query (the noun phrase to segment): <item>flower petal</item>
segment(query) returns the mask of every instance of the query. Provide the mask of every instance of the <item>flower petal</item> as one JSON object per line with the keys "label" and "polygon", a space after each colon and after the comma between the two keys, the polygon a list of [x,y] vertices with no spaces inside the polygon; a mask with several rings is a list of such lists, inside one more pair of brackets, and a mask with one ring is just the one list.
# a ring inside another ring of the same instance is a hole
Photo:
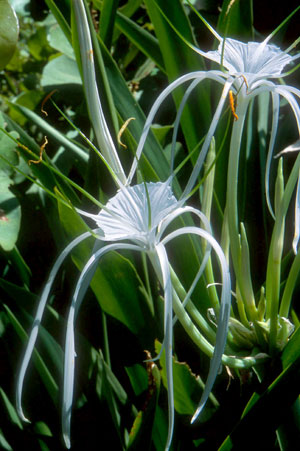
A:
{"label": "flower petal", "polygon": [[108,252],[115,250],[119,250],[124,249],[141,251],[140,247],[134,245],[121,243],[115,243],[113,244],[109,244],[94,252],[86,264],[81,273],[75,289],[67,321],[67,327],[65,345],[64,372],[63,397],[62,414],[62,427],[64,440],[67,448],[71,447],[70,440],[71,412],[73,399],[74,377],[75,359],[76,355],[75,351],[74,328],[74,324],[79,309],[87,289],[94,275],[99,259]]}
{"label": "flower petal", "polygon": [[23,421],[28,421],[24,415],[22,408],[22,393],[24,380],[28,365],[30,361],[37,337],[39,328],[43,315],[49,294],[53,283],[59,269],[65,259],[75,246],[92,235],[88,232],[84,233],[72,241],[61,253],[53,266],[39,302],[32,329],[29,335],[28,341],[17,378],[16,399],[16,406],[19,415]]}
{"label": "flower petal", "polygon": [[225,347],[228,328],[228,323],[230,314],[231,298],[231,286],[229,268],[224,254],[220,246],[214,238],[206,231],[202,229],[194,227],[184,227],[174,232],[172,232],[163,239],[161,243],[164,245],[171,240],[183,234],[196,234],[207,240],[207,241],[215,251],[219,260],[222,276],[222,286],[221,303],[218,320],[218,325],[216,338],[216,342],[212,359],[211,359],[208,377],[206,382],[204,391],[197,409],[190,422],[194,422],[202,410],[208,398],[219,370],[222,361],[222,357]]}
{"label": "flower petal", "polygon": [[[174,427],[174,403],[173,380],[172,350],[172,288],[169,264],[167,254],[164,246],[160,242],[155,248],[161,269],[163,290],[164,290],[164,343],[166,363],[167,382],[168,390],[168,434],[165,449],[167,451],[170,447],[172,439]],[[157,270],[157,265],[154,266]]]}

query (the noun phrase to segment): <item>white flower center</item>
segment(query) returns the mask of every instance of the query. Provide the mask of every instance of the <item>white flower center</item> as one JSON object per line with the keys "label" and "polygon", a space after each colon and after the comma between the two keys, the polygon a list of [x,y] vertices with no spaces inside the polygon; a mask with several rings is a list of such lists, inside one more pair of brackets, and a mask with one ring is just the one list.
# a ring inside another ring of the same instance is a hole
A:
{"label": "white flower center", "polygon": [[104,233],[104,239],[108,241],[114,241],[124,239],[129,239],[140,242],[150,246],[153,242],[156,230],[160,222],[172,211],[177,207],[178,203],[171,190],[169,182],[159,182],[151,183],[144,183],[131,187],[127,187],[121,190],[111,199],[108,202],[105,210],[101,210],[96,220],[97,225],[101,228]]}
{"label": "white flower center", "polygon": [[293,57],[282,51],[277,46],[254,42],[243,43],[234,39],[228,38],[225,42],[223,61],[221,61],[222,55],[222,41],[219,45],[218,50],[214,51],[210,51],[206,53],[206,57],[223,65],[233,75],[244,74],[250,83],[261,77],[276,77],[280,75],[284,67],[292,61]]}

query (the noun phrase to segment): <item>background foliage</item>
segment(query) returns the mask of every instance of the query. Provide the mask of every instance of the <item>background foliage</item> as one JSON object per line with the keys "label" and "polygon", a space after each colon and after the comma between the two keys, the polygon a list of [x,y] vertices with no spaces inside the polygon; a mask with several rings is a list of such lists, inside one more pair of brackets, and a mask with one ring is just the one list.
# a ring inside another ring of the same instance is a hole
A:
{"label": "background foliage", "polygon": [[[48,100],[44,105],[42,100],[54,90],[53,98],[65,115],[88,137],[93,138],[84,98],[80,74],[73,49],[69,1],[0,0],[0,7],[0,127],[22,143],[22,148],[4,133],[0,134],[0,248],[0,286],[1,300],[0,323],[0,445],[3,449],[62,450],[60,419],[60,388],[62,377],[62,349],[65,315],[77,276],[92,249],[92,241],[79,246],[60,272],[51,297],[34,360],[26,379],[24,399],[25,410],[32,422],[28,425],[20,423],[14,407],[14,379],[38,298],[54,260],[64,246],[86,228],[78,215],[57,200],[57,192],[62,193],[76,205],[94,212],[99,208],[50,168],[55,168],[104,203],[115,190],[103,166],[68,122]],[[108,447],[112,449],[163,449],[167,431],[167,421],[164,357],[153,365],[144,363],[146,349],[154,357],[162,340],[162,303],[160,288],[142,259],[129,253],[106,256],[100,264],[77,321],[77,369],[72,431],[72,449]],[[214,45],[211,34],[189,7],[179,0],[149,0],[107,1],[96,0],[89,3],[95,30],[94,40],[98,82],[106,117],[115,140],[120,127],[130,117],[134,117],[121,138],[128,150],[119,149],[122,162],[128,169],[152,101],[168,83],[186,72],[206,68],[203,59],[190,49],[174,30],[206,51]],[[246,449],[254,446],[269,449],[288,449],[288,443],[299,437],[299,325],[296,304],[292,316],[297,329],[283,352],[261,368],[231,374],[224,370],[217,381],[214,394],[199,421],[191,427],[190,420],[201,394],[209,362],[190,341],[179,324],[175,326],[175,345],[174,372],[176,425],[172,449]],[[259,124],[251,145],[259,151],[243,162],[244,188],[240,195],[240,209],[246,219],[255,291],[264,283],[271,220],[264,204],[262,163],[268,133],[267,112],[258,109],[255,114]],[[205,0],[192,3],[220,33],[243,39],[260,40],[275,28],[293,9],[293,2],[279,3],[246,0],[234,2],[229,18],[224,14],[230,1]],[[168,177],[172,125],[183,91],[179,91],[161,107],[145,149],[145,156],[140,164],[147,180],[164,180]],[[219,94],[206,82],[193,95],[183,115],[176,153],[177,164],[193,149],[205,134]],[[219,237],[225,198],[227,152],[227,140],[217,161],[212,221],[215,235]],[[196,257],[192,242],[180,241],[171,251],[173,264],[186,286],[193,279]],[[284,49],[298,37],[295,17],[274,39]],[[277,145],[280,151],[295,133],[288,115],[282,116]],[[205,316],[209,300],[204,283],[199,283],[194,296],[194,303]],[[228,110],[216,135],[216,149],[222,143],[230,114]],[[46,135],[48,139],[44,164],[29,164],[29,160],[38,158]],[[178,191],[191,167],[190,161],[179,176]],[[9,22],[1,16],[3,10],[9,14]],[[297,71],[291,78],[298,87]],[[300,293],[299,278],[294,298]],[[19,27],[10,6],[17,12]],[[292,158],[285,163],[288,171],[292,163]],[[174,28],[165,20],[162,12],[167,16]],[[288,253],[283,265],[289,266]],[[199,192],[192,201],[199,202]]]}

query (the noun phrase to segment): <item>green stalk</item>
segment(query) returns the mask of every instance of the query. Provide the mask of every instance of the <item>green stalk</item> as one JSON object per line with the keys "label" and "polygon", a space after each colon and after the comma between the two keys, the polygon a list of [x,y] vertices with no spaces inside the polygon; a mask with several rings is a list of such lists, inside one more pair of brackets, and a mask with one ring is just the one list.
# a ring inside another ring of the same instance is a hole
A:
{"label": "green stalk", "polygon": [[245,240],[243,236],[243,252],[242,254],[241,241],[238,226],[238,182],[239,160],[243,129],[247,110],[249,103],[241,94],[238,98],[238,103],[236,112],[238,119],[233,123],[229,156],[227,182],[227,202],[226,202],[228,226],[230,241],[231,254],[237,283],[244,303],[249,320],[254,322],[257,318],[257,313],[254,295],[252,288],[249,260],[241,265],[242,260],[246,251],[245,246]]}
{"label": "green stalk", "polygon": [[[215,141],[213,137],[210,147],[206,160],[204,168],[205,169],[204,176],[206,176],[203,186],[202,211],[205,215],[210,222],[211,211],[213,196],[214,189],[215,167],[216,152],[215,151]],[[216,313],[219,311],[219,300],[216,288],[214,284],[215,282],[211,258],[211,256],[208,260],[207,265],[205,269],[205,273],[207,284],[211,284],[211,287],[209,291],[209,295],[212,306]],[[203,252],[204,254],[207,243],[203,247]]]}
{"label": "green stalk", "polygon": [[[195,325],[186,311],[175,289],[173,289],[173,302],[172,306],[175,313],[182,326],[188,335],[200,350],[204,352],[207,356],[211,358],[214,352],[214,347],[204,338]],[[256,356],[252,356],[241,358],[230,356],[223,354],[222,359],[222,363],[232,368],[236,368],[241,369],[250,368],[259,363],[262,363],[266,356],[265,354],[260,354]],[[146,253],[150,259],[156,274],[161,284],[162,282],[162,277],[160,268],[157,262],[156,256],[149,252]],[[174,272],[170,266],[171,279],[173,279]]]}
{"label": "green stalk", "polygon": [[[214,348],[201,334],[192,321],[190,317],[185,310],[178,296],[174,289],[173,303],[173,307],[174,311],[178,318],[181,324],[189,336],[192,340],[198,347],[202,351],[208,356],[212,358]],[[253,357],[238,358],[230,356],[223,354],[222,359],[222,363],[232,368],[249,368],[253,366],[262,361],[263,356]]]}
{"label": "green stalk", "polygon": [[[214,330],[210,327],[208,323],[195,306],[191,300],[189,300],[186,305],[185,308],[190,316],[191,316],[196,324],[214,345],[215,344],[216,338],[216,334]],[[174,296],[176,296],[181,303],[185,299],[186,291],[182,285],[178,277],[172,268],[170,266],[171,277],[172,283],[174,290]]]}
{"label": "green stalk", "polygon": [[[278,306],[279,300],[275,299],[277,295],[279,299],[280,277],[277,281],[273,279],[276,275],[274,267],[274,254],[276,257],[276,251],[278,247],[278,239],[280,238],[283,225],[298,178],[300,163],[300,153],[295,162],[286,185],[282,199],[276,210],[276,217],[270,247],[267,269],[266,290],[266,318],[270,320],[271,325],[270,334],[270,352],[275,352],[276,348],[277,324]],[[286,309],[288,307],[287,300],[288,293],[286,295],[282,309]],[[275,311],[275,306],[277,307],[277,311]],[[274,282],[278,285],[276,287]]]}
{"label": "green stalk", "polygon": [[294,288],[300,273],[300,252],[298,252],[294,260],[289,273],[286,283],[281,302],[279,314],[282,317],[288,317]]}
{"label": "green stalk", "polygon": [[270,341],[269,343],[271,356],[276,349],[276,341],[278,329],[278,313],[279,307],[280,287],[281,267],[281,263],[284,239],[285,221],[285,215],[279,214],[280,206],[282,202],[284,190],[284,183],[283,174],[282,159],[280,159],[275,187],[275,209],[276,219],[278,216],[280,220],[275,221],[274,230],[269,253],[267,272],[267,278],[270,283],[267,286],[267,318],[270,318]]}

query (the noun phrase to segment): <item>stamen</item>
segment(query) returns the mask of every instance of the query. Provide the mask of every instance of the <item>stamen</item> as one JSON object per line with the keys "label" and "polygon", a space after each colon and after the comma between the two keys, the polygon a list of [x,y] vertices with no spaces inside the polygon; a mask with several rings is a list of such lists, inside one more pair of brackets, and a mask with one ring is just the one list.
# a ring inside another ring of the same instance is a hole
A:
{"label": "stamen", "polygon": [[40,152],[39,159],[37,160],[28,160],[28,164],[31,165],[31,163],[38,164],[42,162],[42,155],[45,148],[48,143],[47,137],[45,135],[45,140],[43,144],[40,147]]}
{"label": "stamen", "polygon": [[50,99],[55,92],[59,90],[56,89],[54,90],[53,90],[43,99],[41,107],[41,112],[45,114],[45,116],[48,116],[48,114],[46,110],[44,110],[44,106],[46,102]]}
{"label": "stamen", "polygon": [[236,114],[235,107],[235,103],[232,90],[230,90],[229,93],[229,101],[231,110],[235,120],[237,121],[238,119],[238,115]]}
{"label": "stamen", "polygon": [[132,117],[128,119],[127,119],[123,125],[122,126],[119,132],[117,137],[118,141],[119,144],[126,149],[127,149],[127,145],[122,142],[121,139],[122,134],[123,134],[127,127],[130,122],[136,118]]}

